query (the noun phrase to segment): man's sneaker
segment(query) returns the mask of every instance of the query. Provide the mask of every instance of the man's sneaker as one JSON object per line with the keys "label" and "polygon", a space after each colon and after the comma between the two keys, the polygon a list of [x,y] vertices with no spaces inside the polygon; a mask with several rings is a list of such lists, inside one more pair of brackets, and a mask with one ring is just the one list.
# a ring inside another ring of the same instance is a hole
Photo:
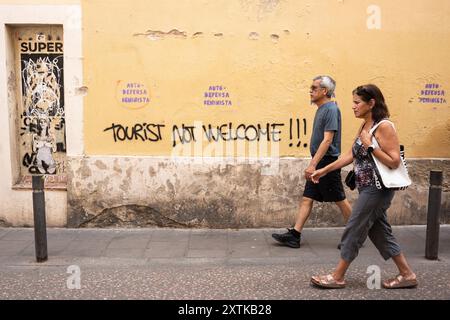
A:
{"label": "man's sneaker", "polygon": [[288,232],[281,234],[272,234],[272,236],[275,240],[284,245],[288,246],[292,248],[298,248],[300,247],[301,233],[300,233],[293,229],[288,229],[287,228]]}

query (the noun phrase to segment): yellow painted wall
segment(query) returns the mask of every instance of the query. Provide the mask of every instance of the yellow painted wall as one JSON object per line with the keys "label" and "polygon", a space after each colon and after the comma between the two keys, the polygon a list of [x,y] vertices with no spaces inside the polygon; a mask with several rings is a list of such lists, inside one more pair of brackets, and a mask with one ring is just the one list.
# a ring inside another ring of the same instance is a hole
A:
{"label": "yellow painted wall", "polygon": [[[242,0],[163,0],[155,1],[83,0],[82,5],[83,18],[84,84],[88,91],[85,99],[84,124],[85,152],[89,155],[170,155],[173,149],[172,126],[193,125],[195,121],[215,125],[232,122],[235,127],[240,124],[285,123],[281,128],[280,156],[309,157],[309,149],[302,144],[309,143],[315,107],[310,105],[308,91],[313,77],[319,74],[329,74],[337,80],[337,98],[343,114],[343,150],[348,149],[360,122],[353,117],[351,91],[360,84],[375,83],[383,90],[408,157],[450,157],[450,19],[450,1],[446,0],[376,0],[318,0],[314,1]],[[112,131],[103,131],[114,123],[129,126],[146,123],[165,124],[161,131],[162,140],[157,142],[136,140],[114,142]],[[148,93],[149,103],[123,103],[121,86],[128,83],[140,83]],[[204,93],[213,85],[225,86],[232,106],[204,106]],[[423,103],[418,100],[427,84],[438,84],[446,103]],[[292,142],[289,133],[289,118],[307,122],[306,137],[301,127],[299,148],[295,126]],[[368,6],[375,3],[381,10],[381,29],[368,29],[367,24],[374,17]]]}
{"label": "yellow painted wall", "polygon": [[57,5],[80,4],[81,0],[0,0],[0,5],[52,5]]}

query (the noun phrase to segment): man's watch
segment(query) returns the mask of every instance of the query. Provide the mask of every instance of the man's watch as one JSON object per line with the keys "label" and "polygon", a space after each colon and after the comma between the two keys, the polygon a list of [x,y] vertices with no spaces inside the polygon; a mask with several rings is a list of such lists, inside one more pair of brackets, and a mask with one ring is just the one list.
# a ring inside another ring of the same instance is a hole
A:
{"label": "man's watch", "polygon": [[372,144],[368,146],[367,150],[370,154],[371,153],[377,148],[372,142]]}

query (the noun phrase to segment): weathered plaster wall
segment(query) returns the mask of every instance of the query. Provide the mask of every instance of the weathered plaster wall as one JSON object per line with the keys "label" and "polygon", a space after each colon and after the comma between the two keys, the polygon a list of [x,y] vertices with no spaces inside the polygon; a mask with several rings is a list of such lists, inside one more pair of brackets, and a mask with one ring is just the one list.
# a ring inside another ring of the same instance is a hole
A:
{"label": "weathered plaster wall", "polygon": [[[412,172],[421,176],[428,174],[427,158],[450,158],[450,109],[448,97],[450,66],[447,62],[450,52],[450,43],[441,40],[450,37],[450,2],[417,0],[407,2],[380,0],[374,5],[372,1],[307,1],[249,0],[190,1],[186,0],[115,2],[83,0],[86,103],[85,116],[85,158],[72,158],[69,198],[69,225],[153,225],[228,227],[286,226],[293,221],[304,184],[301,174],[307,163],[315,106],[310,105],[308,92],[313,76],[330,73],[337,81],[337,97],[343,116],[343,150],[348,150],[360,122],[353,116],[351,91],[358,85],[370,82],[379,85],[384,93],[407,156],[423,159]],[[420,178],[421,183],[396,196],[391,215],[394,223],[425,223],[426,181]],[[229,157],[269,156],[280,157],[280,171],[270,175],[263,175],[264,168],[257,164],[222,163],[219,158],[211,164],[195,164],[200,157],[224,155]],[[338,225],[341,221],[332,205],[316,206],[310,223],[317,226]],[[204,131],[210,126],[224,135],[216,139],[208,139]],[[260,154],[258,141],[269,140],[269,153]],[[174,156],[187,156],[187,163],[176,164]],[[263,127],[261,139],[253,139],[259,124]],[[444,209],[448,210],[448,189],[444,196]],[[220,144],[231,136],[231,146]],[[442,165],[448,170],[448,160]],[[117,217],[129,222],[120,222]]]}
{"label": "weathered plaster wall", "polygon": [[[262,174],[267,164],[255,163],[236,163],[235,158],[222,161],[212,158],[201,163],[189,158],[174,159],[161,157],[83,157],[69,159],[70,165],[68,195],[68,227],[134,227],[157,226],[229,228],[260,227],[283,227],[292,224],[296,215],[304,184],[304,180],[301,176],[308,162],[303,159],[286,158],[281,160],[276,174],[268,175]],[[410,160],[410,170],[414,185],[404,191],[397,193],[389,213],[392,224],[426,224],[426,209],[428,198],[428,188],[427,183],[430,168],[437,168],[449,172],[450,162],[435,160]],[[308,224],[310,226],[339,226],[343,223],[337,208],[331,204],[316,204]],[[450,223],[450,187],[447,179],[443,189],[442,223]],[[357,192],[346,189],[350,201],[354,202]]]}
{"label": "weathered plaster wall", "polygon": [[[427,1],[423,0],[394,1],[348,0],[287,1],[273,0],[228,0],[206,1],[176,0],[153,1],[137,0],[132,2],[90,0],[83,2],[83,25],[85,86],[89,89],[86,97],[85,128],[86,155],[171,156],[174,146],[183,143],[178,134],[185,138],[185,145],[193,142],[188,128],[196,123],[215,126],[232,123],[234,130],[238,125],[277,124],[278,137],[269,139],[279,146],[279,156],[308,157],[313,118],[316,107],[310,105],[308,93],[312,78],[319,74],[331,74],[337,81],[336,97],[343,114],[343,150],[348,149],[360,123],[353,115],[351,91],[358,85],[370,82],[377,84],[383,91],[402,142],[406,147],[408,157],[431,158],[450,158],[450,77],[450,64],[446,63],[450,57],[450,36],[450,2],[446,0]],[[210,101],[223,101],[224,105],[210,105]],[[246,156],[244,151],[229,156]],[[220,97],[209,98],[216,92]],[[217,143],[205,141],[205,145]],[[221,89],[212,90],[215,85]],[[300,126],[297,132],[297,118]]]}
{"label": "weathered plaster wall", "polygon": [[[383,90],[408,158],[419,158],[410,162],[416,184],[405,192],[398,193],[390,213],[394,224],[425,223],[428,171],[438,165],[448,175],[450,152],[450,111],[448,91],[450,87],[450,42],[442,40],[450,38],[450,2],[446,0],[377,1],[355,0],[282,1],[278,0],[219,0],[215,1],[161,0],[110,1],[98,0],[28,0],[16,1],[0,0],[0,57],[7,57],[9,39],[4,39],[6,24],[63,24],[64,46],[68,173],[68,191],[47,191],[47,213],[50,226],[113,226],[141,226],[150,225],[231,227],[258,226],[285,226],[291,224],[296,213],[304,182],[301,174],[306,165],[315,106],[310,106],[308,92],[311,80],[317,74],[331,74],[337,81],[337,97],[343,116],[343,151],[348,149],[360,122],[354,118],[351,108],[351,90],[358,85],[372,81]],[[6,172],[0,184],[0,224],[32,225],[31,191],[12,189],[20,160],[15,153],[14,136],[18,132],[11,124],[11,101],[7,58],[0,67],[0,110],[5,116],[0,119],[0,166]],[[333,204],[315,206],[309,224],[317,226],[339,225],[343,222]],[[266,165],[236,163],[238,157],[280,157],[280,170],[267,174]],[[448,222],[448,178],[443,197],[443,219]],[[205,139],[204,126],[211,125],[219,139]],[[222,162],[218,157],[206,164],[200,157],[221,156],[225,152],[232,159]],[[262,153],[256,137],[259,132],[262,141],[268,140],[267,152]],[[236,137],[231,144],[221,145],[229,135]],[[174,157],[180,155],[188,157],[181,163]],[[351,201],[356,193],[349,193]]]}

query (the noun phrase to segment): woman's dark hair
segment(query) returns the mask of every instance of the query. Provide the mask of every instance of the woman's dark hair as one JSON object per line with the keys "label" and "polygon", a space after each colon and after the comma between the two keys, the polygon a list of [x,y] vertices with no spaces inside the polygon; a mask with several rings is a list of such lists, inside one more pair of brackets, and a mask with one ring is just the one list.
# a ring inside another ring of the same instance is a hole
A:
{"label": "woman's dark hair", "polygon": [[354,89],[352,93],[358,95],[364,102],[368,103],[371,99],[375,99],[375,104],[372,110],[372,118],[374,122],[378,122],[381,120],[390,116],[388,108],[385,102],[384,96],[379,88],[375,85],[371,84],[366,84],[368,85],[359,86],[355,89]]}

